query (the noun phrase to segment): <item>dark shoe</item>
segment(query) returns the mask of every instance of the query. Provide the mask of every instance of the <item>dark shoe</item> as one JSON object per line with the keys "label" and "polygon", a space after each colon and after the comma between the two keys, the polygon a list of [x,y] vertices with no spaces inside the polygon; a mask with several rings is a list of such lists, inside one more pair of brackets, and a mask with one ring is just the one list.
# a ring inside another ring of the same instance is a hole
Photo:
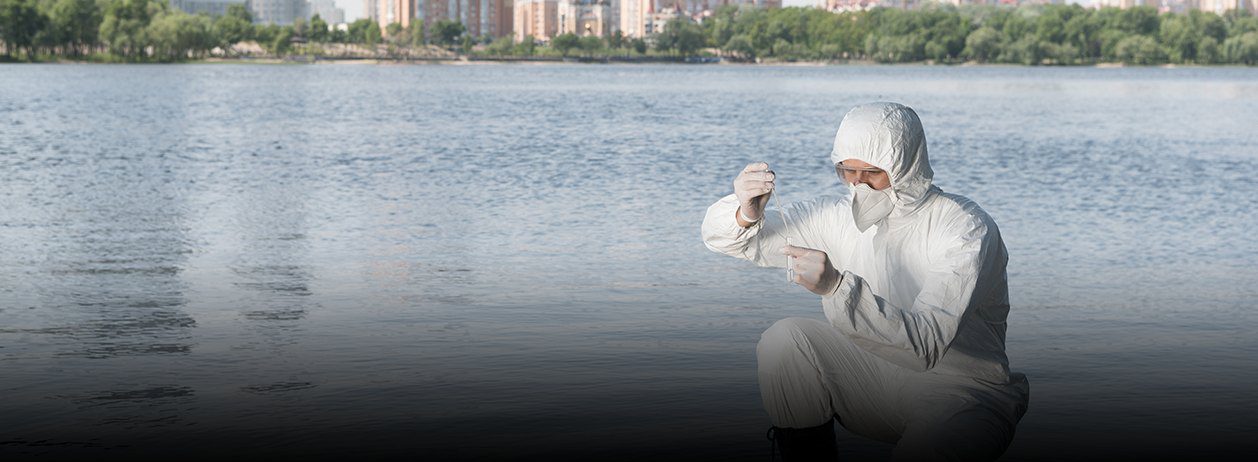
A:
{"label": "dark shoe", "polygon": [[832,462],[837,460],[837,449],[833,426],[834,420],[832,419],[826,423],[819,426],[799,429],[776,427],[770,427],[767,436],[772,442],[771,451],[771,460],[780,452],[783,462],[806,462],[821,461]]}

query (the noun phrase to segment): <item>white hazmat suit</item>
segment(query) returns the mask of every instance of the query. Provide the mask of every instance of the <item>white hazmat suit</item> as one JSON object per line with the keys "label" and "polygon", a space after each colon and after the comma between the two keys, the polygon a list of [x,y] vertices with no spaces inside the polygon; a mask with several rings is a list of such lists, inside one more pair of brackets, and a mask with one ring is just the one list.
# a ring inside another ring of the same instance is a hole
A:
{"label": "white hazmat suit", "polygon": [[790,237],[793,245],[824,251],[841,278],[833,291],[821,298],[826,321],[802,318],[781,319],[763,333],[757,348],[759,379],[763,403],[775,427],[800,428],[822,425],[837,415],[840,424],[856,434],[896,444],[895,460],[992,460],[1004,453],[1027,406],[1030,388],[1024,374],[1010,373],[1004,347],[1009,302],[1006,280],[1006,250],[995,222],[976,203],[933,186],[923,129],[915,112],[895,103],[876,103],[853,108],[843,119],[835,137],[832,162],[856,159],[886,171],[892,183],[888,191],[895,208],[862,233],[854,222],[851,190],[846,196],[791,204],[786,208],[791,230],[774,216],[766,216],[745,229],[734,220],[740,203],[732,194],[709,207],[701,231],[706,246],[713,251],[749,260],[760,266],[786,267],[788,258],[779,251]]}

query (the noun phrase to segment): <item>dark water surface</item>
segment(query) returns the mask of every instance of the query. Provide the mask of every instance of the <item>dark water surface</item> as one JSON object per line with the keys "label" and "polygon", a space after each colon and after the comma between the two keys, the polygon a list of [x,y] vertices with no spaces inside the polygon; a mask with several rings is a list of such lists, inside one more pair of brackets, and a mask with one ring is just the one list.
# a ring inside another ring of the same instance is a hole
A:
{"label": "dark water surface", "polygon": [[[1008,348],[1013,368],[1030,376],[1033,399],[1006,459],[1075,459],[1114,455],[1199,457],[1254,450],[1258,424],[1258,239],[1258,69],[1076,69],[983,67],[485,66],[0,65],[0,441],[0,456],[129,456],[199,453],[452,458],[669,458],[764,460],[769,450],[754,374],[757,335],[779,317],[822,315],[817,297],[784,282],[782,274],[708,252],[697,235],[706,206],[731,190],[732,176],[749,160],[767,160],[779,174],[782,199],[792,201],[841,192],[827,161],[830,142],[842,114],[855,103],[891,99],[914,106],[925,124],[938,186],[978,200],[1000,224],[1011,256]],[[844,453],[856,459],[884,457],[888,447],[843,434]]]}

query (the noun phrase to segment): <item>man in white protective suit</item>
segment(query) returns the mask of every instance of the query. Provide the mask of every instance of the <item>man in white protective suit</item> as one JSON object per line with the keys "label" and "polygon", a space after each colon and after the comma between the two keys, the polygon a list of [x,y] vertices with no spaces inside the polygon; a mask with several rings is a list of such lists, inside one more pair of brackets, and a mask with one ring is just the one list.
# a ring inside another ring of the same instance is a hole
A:
{"label": "man in white protective suit", "polygon": [[995,222],[976,203],[933,186],[923,128],[914,110],[894,102],[856,106],[845,115],[836,133],[831,159],[848,190],[845,196],[792,204],[785,208],[787,221],[766,219],[765,208],[774,189],[775,176],[766,163],[751,163],[734,179],[735,192],[710,206],[702,226],[703,241],[711,250],[766,266],[792,268],[794,282],[821,296],[825,320],[787,317],[764,331],[757,348],[759,382],[763,404],[773,424],[769,435],[785,460],[835,460],[834,419],[853,433],[895,444],[893,460],[995,460],[1005,451],[1028,404],[1030,386],[1024,374],[1010,373],[1004,347],[1009,302],[1006,279],[1007,253]]}

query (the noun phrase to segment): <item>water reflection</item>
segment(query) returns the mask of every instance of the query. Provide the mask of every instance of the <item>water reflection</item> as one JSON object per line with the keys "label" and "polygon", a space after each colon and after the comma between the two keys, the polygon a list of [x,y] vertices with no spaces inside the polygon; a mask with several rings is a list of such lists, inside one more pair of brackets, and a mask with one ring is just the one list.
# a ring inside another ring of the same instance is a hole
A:
{"label": "water reflection", "polygon": [[186,237],[182,203],[167,186],[174,180],[159,173],[130,188],[103,190],[68,182],[61,194],[59,215],[65,220],[50,224],[43,258],[37,270],[44,275],[36,289],[43,309],[58,314],[50,320],[59,324],[35,329],[68,337],[60,343],[59,355],[104,358],[133,355],[186,354],[191,350],[191,330],[197,322],[182,309],[187,302],[184,283],[180,275],[192,249]]}
{"label": "water reflection", "polygon": [[282,323],[272,325],[277,333],[288,331],[296,326],[292,323],[306,317],[312,293],[311,282],[314,277],[304,260],[309,251],[305,192],[298,183],[249,191],[240,197],[245,203],[235,208],[237,212],[231,230],[238,233],[239,251],[235,253],[230,268],[236,279],[233,283],[246,296],[239,301],[242,316],[253,321],[278,321]]}
{"label": "water reflection", "polygon": [[278,383],[246,386],[241,388],[242,391],[254,394],[267,395],[265,394],[281,393],[290,391],[303,390],[315,387],[316,385],[310,382],[276,382]]}

